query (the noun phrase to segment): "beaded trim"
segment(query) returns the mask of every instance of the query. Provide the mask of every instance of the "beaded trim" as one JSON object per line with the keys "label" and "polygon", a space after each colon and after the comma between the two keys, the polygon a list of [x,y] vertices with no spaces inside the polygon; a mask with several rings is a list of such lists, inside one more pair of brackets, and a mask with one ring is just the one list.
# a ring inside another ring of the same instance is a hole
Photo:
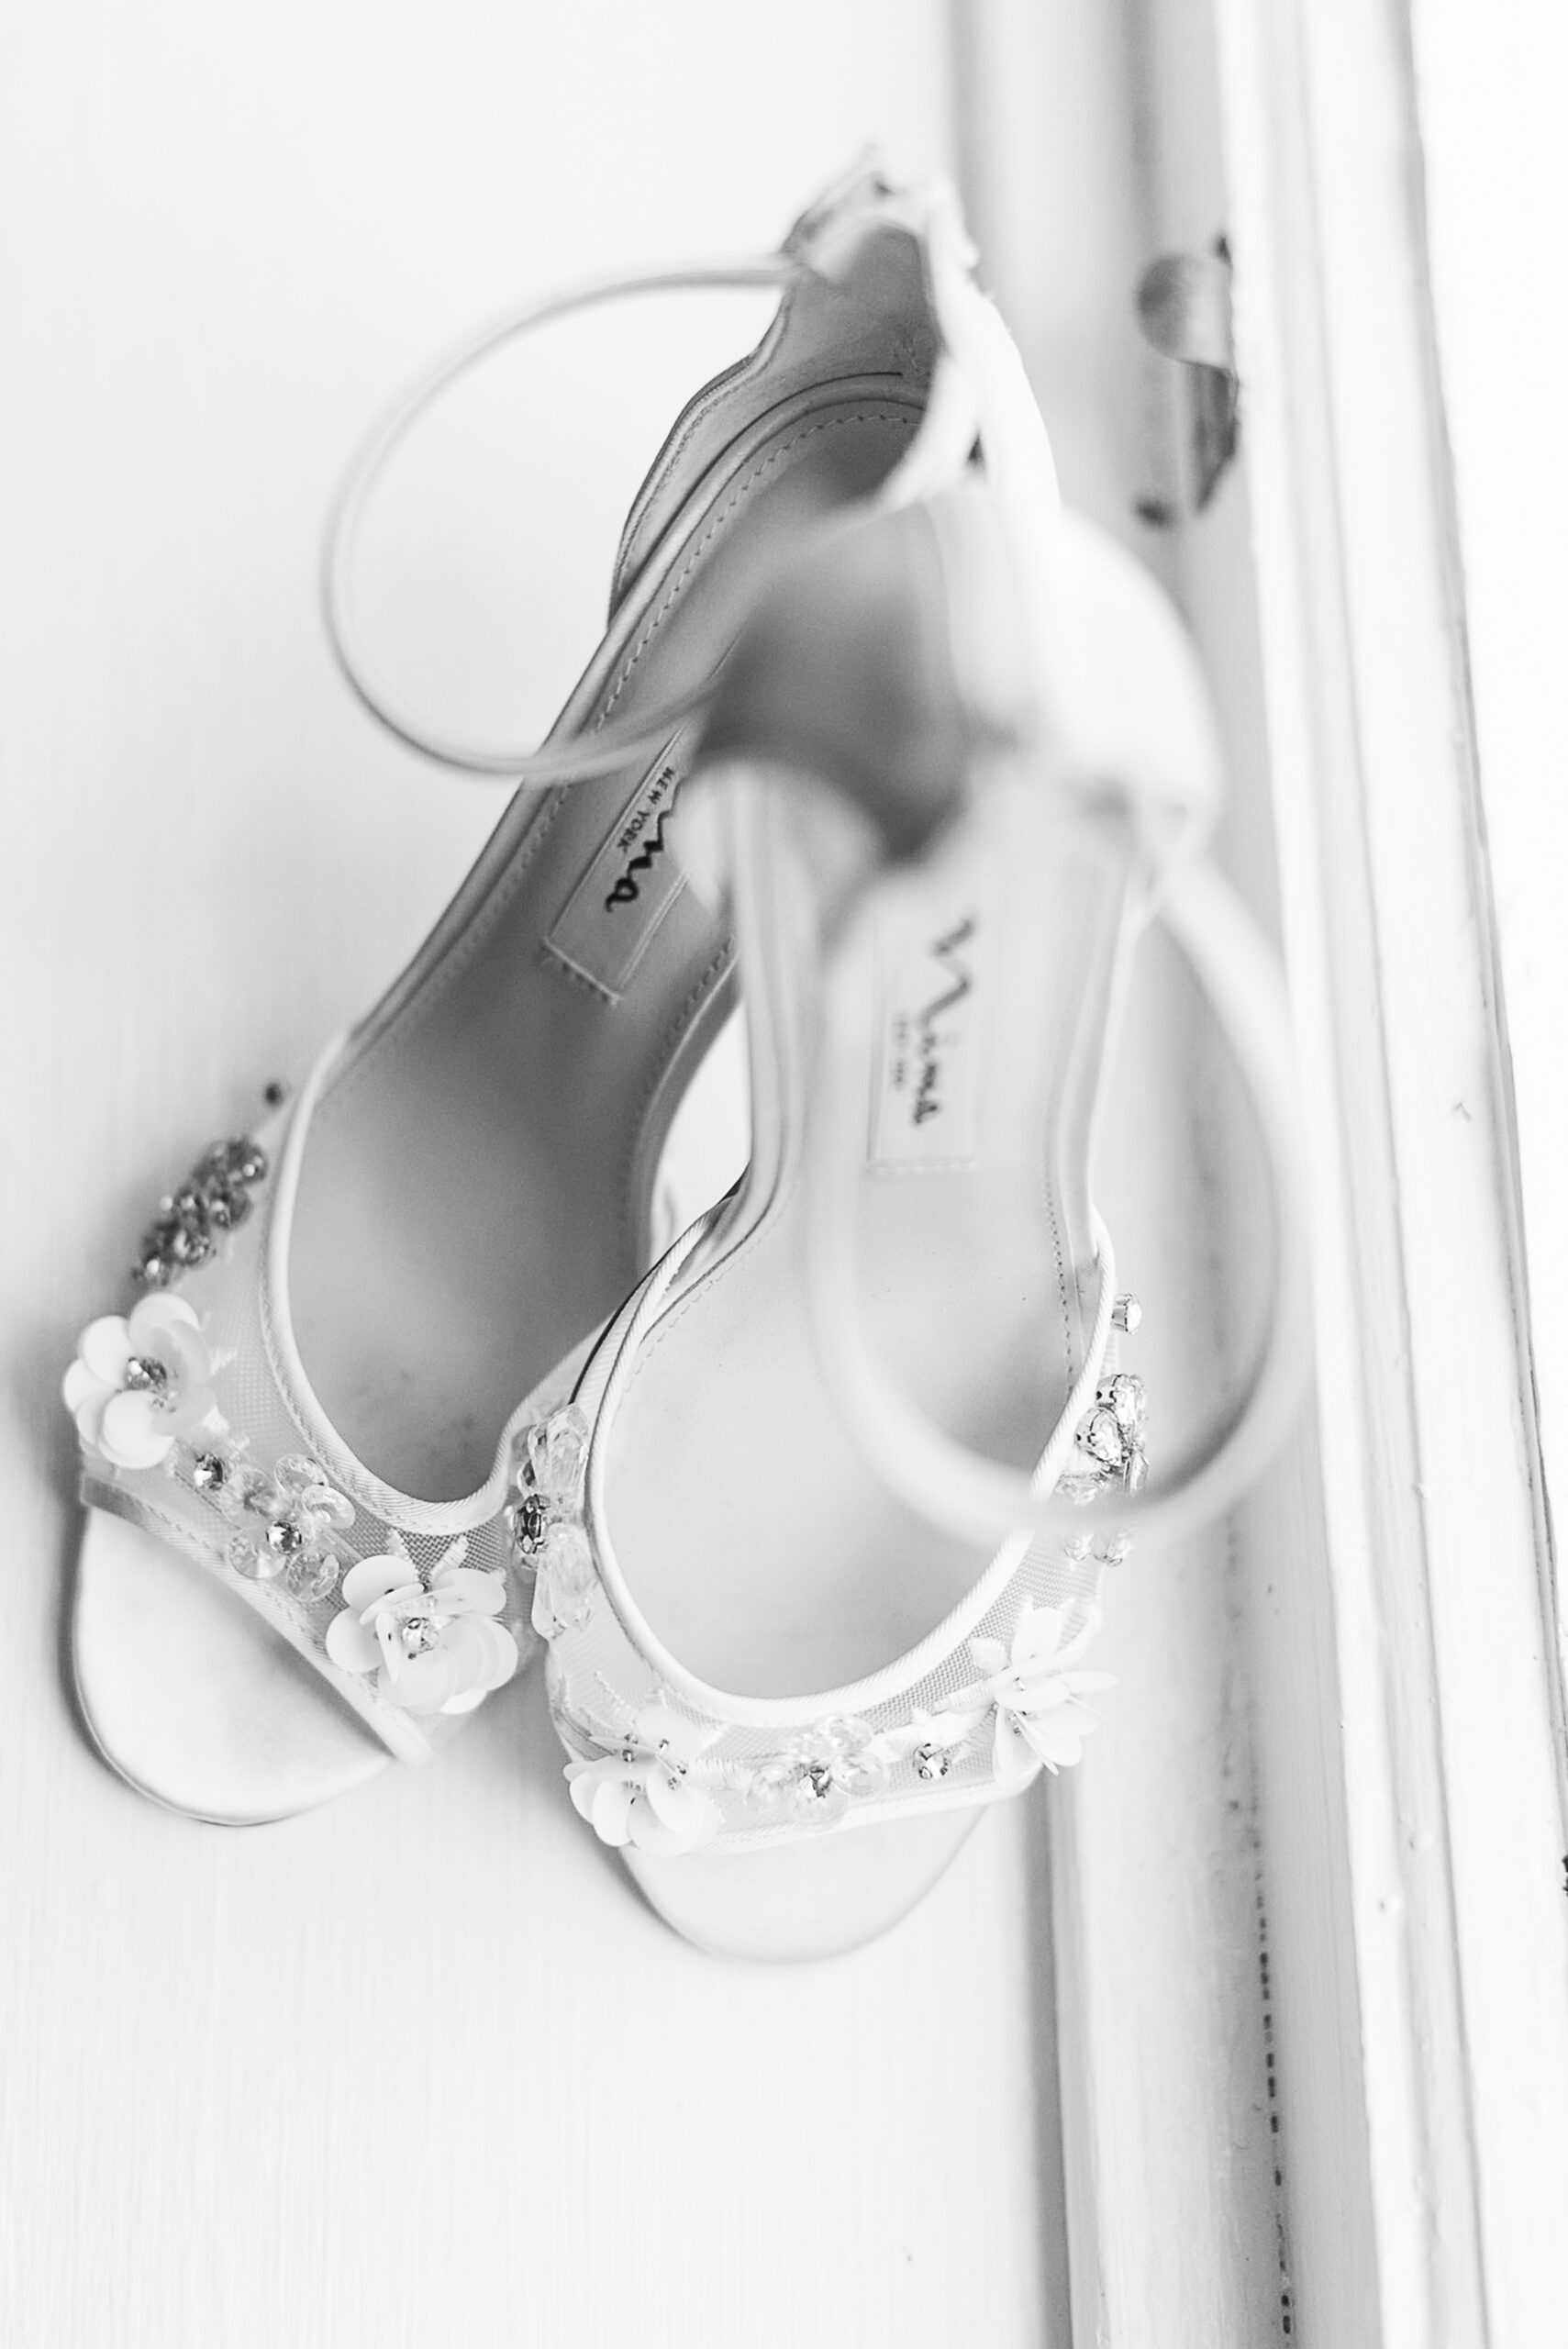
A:
{"label": "beaded trim", "polygon": [[[927,1708],[912,1704],[892,1723],[847,1716],[809,1724],[773,1752],[737,1751],[737,1725],[696,1711],[684,1698],[658,1687],[639,1705],[621,1695],[595,1670],[591,1696],[572,1683],[572,1656],[604,1600],[584,1501],[591,1427],[582,1409],[568,1404],[519,1435],[508,1524],[517,1565],[534,1577],[533,1625],[550,1645],[549,1677],[552,1717],[572,1757],[565,1766],[574,1805],[604,1841],[672,1856],[728,1835],[795,1833],[839,1825],[856,1811],[903,1805],[942,1788],[961,1763],[973,1799],[1020,1789],[1040,1773],[1074,1765],[1098,1718],[1084,1698],[1113,1685],[1109,1675],[1079,1665],[1100,1621],[1092,1596],[1048,1609],[1025,1597],[1005,1631],[973,1636],[966,1644],[975,1676]],[[1144,1383],[1116,1366],[1114,1355],[1077,1431],[1062,1491],[1085,1506],[1115,1486],[1136,1492],[1146,1477]],[[1062,1562],[1084,1581],[1127,1557],[1127,1536],[1082,1534],[1062,1544]],[[1136,1301],[1118,1300],[1118,1329],[1136,1326]]]}
{"label": "beaded trim", "polygon": [[268,1156],[254,1140],[249,1136],[214,1141],[205,1150],[183,1184],[160,1200],[157,1213],[141,1238],[133,1275],[150,1288],[160,1289],[209,1260],[224,1236],[249,1217],[252,1204],[250,1193],[269,1174]]}

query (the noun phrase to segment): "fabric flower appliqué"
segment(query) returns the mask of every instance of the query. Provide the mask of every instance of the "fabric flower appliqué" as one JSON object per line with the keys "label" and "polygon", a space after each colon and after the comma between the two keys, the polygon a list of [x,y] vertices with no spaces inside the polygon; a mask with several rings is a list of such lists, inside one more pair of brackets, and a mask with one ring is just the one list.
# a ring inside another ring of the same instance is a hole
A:
{"label": "fabric flower appliqu\u00e9", "polygon": [[863,1721],[848,1717],[818,1723],[800,1736],[787,1751],[759,1763],[746,1773],[743,1788],[746,1800],[754,1808],[806,1826],[827,1825],[840,1818],[856,1798],[881,1791],[887,1782],[890,1748],[885,1739],[874,1735]]}
{"label": "fabric flower appliqu\u00e9", "polygon": [[[279,1460],[270,1478],[242,1471],[239,1494],[241,1527],[228,1546],[228,1564],[247,1579],[267,1581],[280,1577],[294,1596],[310,1603],[325,1598],[336,1586],[342,1559],[340,1536],[355,1520],[354,1506],[329,1484],[318,1464],[306,1455],[290,1455]],[[216,1503],[227,1516],[234,1512],[220,1497]]]}
{"label": "fabric flower appliqu\u00e9", "polygon": [[1098,1629],[1095,1617],[1071,1639],[1064,1639],[1066,1609],[1037,1609],[1026,1601],[1008,1646],[992,1637],[972,1637],[969,1648],[986,1678],[948,1699],[943,1710],[962,1710],[988,1702],[996,1708],[992,1765],[997,1784],[1007,1792],[1023,1787],[1042,1765],[1052,1772],[1081,1761],[1084,1739],[1096,1725],[1097,1717],[1081,1698],[1114,1686],[1114,1675],[1072,1668]]}
{"label": "fabric flower appliqu\u00e9", "polygon": [[710,1841],[721,1823],[717,1804],[690,1779],[691,1767],[721,1732],[690,1721],[662,1702],[653,1702],[638,1710],[619,1749],[595,1760],[570,1762],[565,1770],[573,1805],[605,1843],[618,1848],[632,1845],[652,1856],[674,1856],[695,1851]]}
{"label": "fabric flower appliqu\u00e9", "polygon": [[106,1316],[91,1322],[82,1333],[76,1358],[66,1373],[62,1391],[83,1442],[116,1467],[133,1471],[158,1465],[167,1458],[178,1438],[217,1417],[212,1359],[196,1314],[183,1298],[157,1294],[140,1300],[128,1318]]}
{"label": "fabric flower appliqu\u00e9", "polygon": [[509,1631],[494,1620],[505,1608],[506,1593],[504,1573],[465,1567],[466,1539],[454,1540],[432,1568],[417,1567],[395,1531],[387,1553],[358,1562],[345,1575],[341,1588],[343,1609],[328,1626],[325,1643],[329,1659],[348,1672],[377,1675],[377,1692],[387,1701],[417,1714],[465,1713],[509,1679],[518,1665],[518,1650]]}
{"label": "fabric flower appliqu\u00e9", "polygon": [[583,1522],[584,1481],[590,1431],[586,1418],[575,1405],[568,1405],[531,1429],[519,1440],[514,1484],[517,1497],[505,1513],[519,1568],[535,1575],[531,1617],[533,1628],[548,1642],[585,1623],[592,1610],[595,1579],[591,1553]]}

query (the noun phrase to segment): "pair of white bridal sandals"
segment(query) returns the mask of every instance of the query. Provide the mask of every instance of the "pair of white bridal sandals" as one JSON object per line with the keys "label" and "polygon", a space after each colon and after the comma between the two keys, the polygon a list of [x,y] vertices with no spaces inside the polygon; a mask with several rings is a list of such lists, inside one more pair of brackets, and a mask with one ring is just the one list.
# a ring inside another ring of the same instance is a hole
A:
{"label": "pair of white bridal sandals", "polygon": [[[541,753],[443,741],[397,710],[397,730],[462,764],[520,774],[525,786],[411,971],[256,1133],[211,1148],[149,1225],[131,1312],[91,1323],[67,1380],[90,1510],[76,1592],[74,1653],[83,1710],[104,1753],[143,1792],[210,1820],[275,1819],[346,1790],[393,1758],[421,1761],[542,1643],[573,1804],[672,1924],[706,1948],[766,1958],[821,1955],[884,1930],[931,1884],[988,1800],[1078,1759],[1106,1679],[1091,1663],[1100,1577],[1139,1524],[1169,1531],[1220,1510],[1255,1472],[1287,1419],[1300,1345],[1302,1268],[1277,986],[1242,917],[1198,853],[1218,769],[1197,665],[1169,605],[1129,556],[1060,513],[1044,429],[1001,321],[976,290],[950,204],[861,172],[812,208],[773,260],[644,283],[778,283],[779,315],[752,356],[698,392],[672,430],[626,526],[606,639]],[[1162,919],[1210,997],[1252,1095],[1274,1179],[1277,1265],[1268,1337],[1239,1407],[1170,1476],[1146,1477],[1144,1392],[1122,1345],[1136,1319],[1089,1195],[1090,1137],[1109,1023],[1135,936]],[[682,1091],[730,1001],[738,951],[752,1076],[752,1153],[743,1181],[650,1263],[660,1151]],[[421,387],[373,445],[346,508],[333,588],[346,660],[379,707],[345,618],[354,526],[396,435],[462,364],[603,288],[497,328]]]}

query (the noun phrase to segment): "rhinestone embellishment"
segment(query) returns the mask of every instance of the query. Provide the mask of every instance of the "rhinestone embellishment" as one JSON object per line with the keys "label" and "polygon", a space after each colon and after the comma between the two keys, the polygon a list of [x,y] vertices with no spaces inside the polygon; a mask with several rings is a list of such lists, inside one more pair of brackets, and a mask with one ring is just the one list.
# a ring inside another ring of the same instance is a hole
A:
{"label": "rhinestone embellishment", "polygon": [[[324,1472],[310,1458],[298,1454],[280,1460],[271,1476],[253,1476],[244,1493],[240,1508],[225,1510],[240,1523],[226,1552],[231,1567],[248,1579],[266,1582],[281,1575],[284,1587],[305,1603],[317,1603],[336,1589],[342,1564],[340,1536],[354,1520],[354,1507],[327,1481]],[[222,1508],[228,1497],[220,1487],[206,1486],[207,1496]]]}
{"label": "rhinestone embellishment", "polygon": [[584,1490],[589,1434],[587,1419],[574,1405],[568,1405],[520,1433],[515,1447],[514,1497],[504,1514],[517,1567],[535,1577],[530,1616],[533,1629],[548,1641],[587,1622],[595,1603],[595,1577],[584,1517]]}
{"label": "rhinestone embellishment", "polygon": [[1127,1492],[1137,1494],[1147,1479],[1145,1447],[1146,1401],[1143,1382],[1132,1374],[1118,1372],[1099,1383],[1094,1403],[1078,1428],[1075,1439],[1075,1468],[1062,1478],[1062,1489],[1071,1498],[1089,1500],[1114,1481],[1119,1481]]}
{"label": "rhinestone embellishment", "polygon": [[769,1819],[793,1818],[814,1826],[832,1823],[861,1796],[881,1791],[887,1782],[890,1757],[884,1741],[874,1737],[865,1723],[851,1717],[822,1722],[805,1732],[788,1750],[766,1758],[742,1774],[738,1782],[748,1804]]}
{"label": "rhinestone embellishment", "polygon": [[251,1137],[239,1137],[209,1144],[183,1185],[160,1201],[157,1214],[142,1236],[135,1268],[137,1275],[150,1288],[161,1288],[209,1260],[222,1237],[244,1220],[251,1209],[251,1191],[268,1174],[267,1155]]}
{"label": "rhinestone embellishment", "polygon": [[542,1549],[554,1518],[550,1504],[539,1493],[530,1493],[511,1506],[509,1519],[515,1547],[521,1557],[533,1557]]}

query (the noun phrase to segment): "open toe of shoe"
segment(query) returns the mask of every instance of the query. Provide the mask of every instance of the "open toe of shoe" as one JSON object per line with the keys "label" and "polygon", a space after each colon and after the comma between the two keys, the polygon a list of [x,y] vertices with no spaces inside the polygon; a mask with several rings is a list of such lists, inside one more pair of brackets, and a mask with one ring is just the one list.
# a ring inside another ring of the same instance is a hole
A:
{"label": "open toe of shoe", "polygon": [[138,1792],[190,1816],[223,1824],[256,1824],[293,1815],[359,1787],[386,1766],[390,1752],[287,1641],[253,1611],[239,1605],[202,1565],[138,1525],[101,1509],[89,1509],[83,1522],[72,1600],[72,1654],[76,1696],[84,1723],[104,1757]]}

